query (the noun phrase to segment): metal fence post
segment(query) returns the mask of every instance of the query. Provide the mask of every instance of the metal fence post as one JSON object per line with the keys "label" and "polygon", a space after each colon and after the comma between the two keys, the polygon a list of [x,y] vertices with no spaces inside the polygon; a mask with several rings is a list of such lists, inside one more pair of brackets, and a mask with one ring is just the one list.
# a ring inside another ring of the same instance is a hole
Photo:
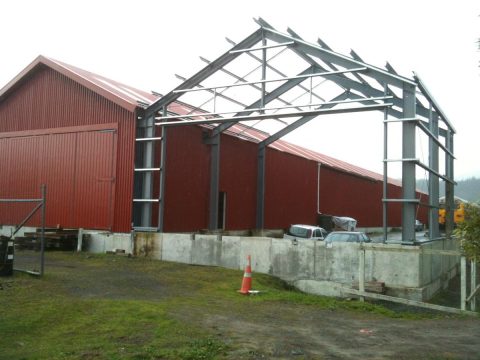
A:
{"label": "metal fence post", "polygon": [[44,265],[45,261],[44,257],[45,247],[45,228],[46,206],[46,185],[42,183],[41,188],[42,201],[41,216],[41,261],[40,276],[43,276],[44,272]]}
{"label": "metal fence post", "polygon": [[461,280],[460,278],[461,286],[461,310],[466,310],[466,300],[467,294],[466,296],[467,291],[466,286],[467,282],[466,275],[466,258],[465,256],[461,256],[461,265],[460,263],[461,271]]}
{"label": "metal fence post", "polygon": [[[475,257],[471,262],[471,283],[470,290],[472,294],[473,294],[476,289],[476,277],[477,279],[476,272],[476,268],[477,264],[476,259]],[[470,310],[475,312],[476,308],[476,296],[473,296],[470,301]]]}
{"label": "metal fence post", "polygon": [[[360,245],[359,254],[359,290],[361,293],[365,292],[365,250],[362,245]],[[364,297],[360,295],[360,301],[364,303]]]}

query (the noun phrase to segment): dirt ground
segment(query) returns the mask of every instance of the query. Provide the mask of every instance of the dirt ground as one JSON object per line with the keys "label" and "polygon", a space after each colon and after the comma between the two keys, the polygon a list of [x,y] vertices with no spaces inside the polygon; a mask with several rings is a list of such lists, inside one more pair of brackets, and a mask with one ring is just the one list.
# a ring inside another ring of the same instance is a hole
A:
{"label": "dirt ground", "polygon": [[[227,355],[227,359],[480,359],[480,318],[452,316],[442,314],[439,318],[418,320],[396,319],[358,311],[320,309],[315,306],[294,304],[287,302],[254,302],[240,309],[231,309],[223,299],[205,298],[205,306],[191,306],[180,303],[169,315],[178,320],[193,324],[213,333],[226,343],[235,345]],[[87,262],[46,255],[46,271],[62,273],[62,289],[76,297],[158,301],[173,296],[192,296],[195,292],[195,282],[184,284],[173,284],[146,272],[134,262],[119,261],[122,266],[89,266]],[[81,274],[82,281],[69,282],[70,272]]]}

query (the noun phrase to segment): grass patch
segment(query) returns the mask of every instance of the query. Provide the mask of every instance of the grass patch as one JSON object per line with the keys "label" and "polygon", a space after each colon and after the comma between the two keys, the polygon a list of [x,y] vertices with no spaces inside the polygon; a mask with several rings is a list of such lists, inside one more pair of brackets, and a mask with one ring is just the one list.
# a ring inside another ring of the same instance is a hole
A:
{"label": "grass patch", "polygon": [[0,359],[222,359],[224,354],[238,346],[227,336],[205,325],[205,320],[208,316],[236,314],[247,317],[259,317],[266,308],[274,312],[285,304],[289,306],[304,306],[318,310],[343,310],[374,314],[395,318],[418,319],[434,317],[430,314],[391,311],[383,306],[304,294],[279,279],[263,274],[254,274],[253,285],[262,293],[257,296],[241,296],[237,292],[241,284],[242,272],[214,267],[193,266],[136,258],[128,258],[117,256],[58,253],[48,253],[46,275],[40,279],[16,272],[13,278],[1,278],[0,305],[2,312],[0,319]]}

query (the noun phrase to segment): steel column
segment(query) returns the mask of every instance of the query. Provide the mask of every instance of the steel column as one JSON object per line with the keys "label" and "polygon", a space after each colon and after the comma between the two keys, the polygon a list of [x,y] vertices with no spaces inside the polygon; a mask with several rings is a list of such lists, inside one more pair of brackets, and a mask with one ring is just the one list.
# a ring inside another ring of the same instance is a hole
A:
{"label": "steel column", "polygon": [[[440,237],[438,216],[439,202],[439,177],[435,174],[429,171],[429,238],[432,240]],[[439,169],[439,147],[432,137],[429,137],[429,167],[434,171],[438,173]],[[429,130],[438,140],[439,132],[438,116],[433,116],[432,111],[430,112]]]}
{"label": "steel column", "polygon": [[261,80],[263,81],[261,84],[261,107],[263,108],[265,105],[266,85],[265,81],[266,79],[267,59],[267,51],[266,47],[267,41],[265,37],[265,33],[262,30],[262,55]]}
{"label": "steel column", "polygon": [[[453,158],[450,154],[446,153],[445,158],[446,177],[452,181],[445,181],[445,202],[446,214],[445,225],[446,237],[449,238],[452,236],[454,224],[454,212],[455,208],[454,195],[454,177]],[[448,130],[446,140],[446,146],[450,153],[454,154],[453,147],[453,131]]]}
{"label": "steel column", "polygon": [[210,154],[211,154],[210,171],[210,185],[209,208],[209,229],[214,230],[218,229],[218,211],[219,189],[220,158],[220,139],[221,135],[218,134],[213,137],[208,139],[208,143],[211,147]]}
{"label": "steel column", "polygon": [[[159,183],[159,196],[158,213],[158,217],[157,232],[164,232],[164,222],[165,200],[165,192],[166,170],[167,142],[167,128],[162,127],[161,144],[160,166]],[[163,115],[166,116],[167,112],[167,108],[165,105],[163,108]],[[152,206],[151,202],[149,206]]]}
{"label": "steel column", "polygon": [[[153,172],[144,172],[142,179],[142,193],[141,195],[142,199],[152,199],[153,195]],[[153,168],[153,156],[154,146],[152,141],[143,142],[143,155],[142,168]],[[141,227],[150,227],[152,219],[152,205],[150,202],[146,202],[141,205]],[[150,138],[155,136],[155,121],[154,116],[150,116],[144,120],[144,125],[143,138]]]}
{"label": "steel column", "polygon": [[[416,204],[412,202],[402,202],[402,243],[407,244],[413,244],[415,241],[415,230]],[[402,164],[402,195],[403,199],[416,199],[416,188],[415,163],[410,161],[404,161]],[[416,125],[412,122],[402,122],[402,158],[407,159],[411,159],[415,158],[416,150],[415,135]],[[403,90],[403,114],[404,118],[414,118],[416,115],[416,103],[415,86],[404,83]]]}
{"label": "steel column", "polygon": [[264,221],[265,199],[265,174],[266,152],[266,146],[262,144],[259,144],[258,151],[257,176],[257,195],[256,228],[259,229],[264,229]]}
{"label": "steel column", "polygon": [[[383,232],[383,243],[386,243],[388,236],[388,202],[382,201],[382,210]],[[384,161],[383,164],[383,199],[388,199],[388,162]],[[384,130],[383,153],[384,159],[388,159],[388,122],[384,121]],[[384,88],[384,96],[388,96],[388,87],[385,83]],[[384,113],[384,120],[388,119],[388,108],[385,108]]]}

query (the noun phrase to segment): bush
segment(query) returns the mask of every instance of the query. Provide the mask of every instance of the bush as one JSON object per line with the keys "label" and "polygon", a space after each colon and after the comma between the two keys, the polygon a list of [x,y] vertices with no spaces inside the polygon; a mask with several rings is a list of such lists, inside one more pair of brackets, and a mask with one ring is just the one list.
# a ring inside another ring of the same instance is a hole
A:
{"label": "bush", "polygon": [[455,231],[455,235],[457,235],[461,240],[462,246],[464,250],[466,256],[470,259],[480,259],[480,208],[478,205],[466,204],[465,207],[465,221],[459,224]]}

